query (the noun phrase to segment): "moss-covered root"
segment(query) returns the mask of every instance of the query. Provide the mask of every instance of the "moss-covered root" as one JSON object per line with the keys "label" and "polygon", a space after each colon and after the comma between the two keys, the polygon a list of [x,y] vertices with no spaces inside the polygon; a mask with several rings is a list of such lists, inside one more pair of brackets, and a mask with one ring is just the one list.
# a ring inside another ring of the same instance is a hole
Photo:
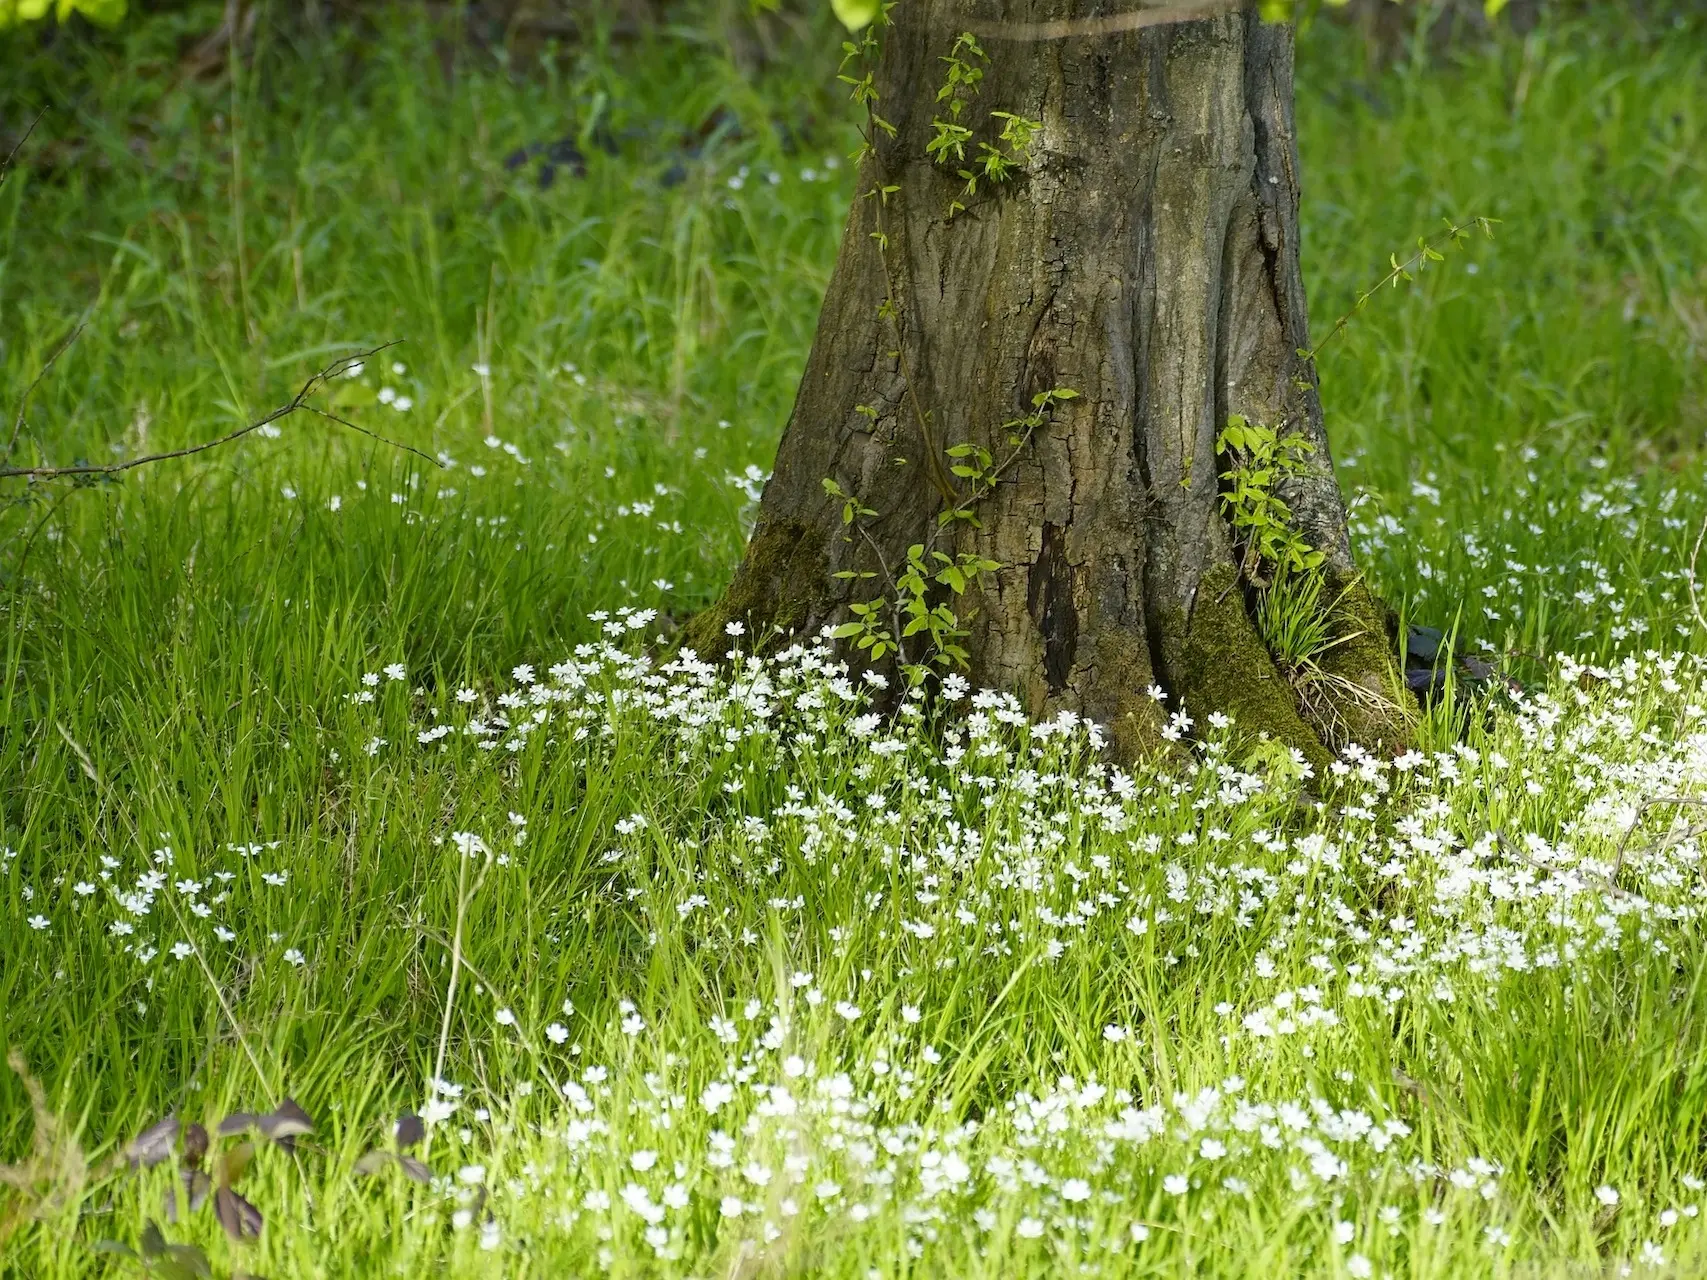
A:
{"label": "moss-covered root", "polygon": [[727,650],[726,626],[738,621],[745,627],[746,648],[772,648],[778,639],[795,633],[814,619],[823,619],[832,605],[828,589],[831,582],[823,532],[797,522],[763,522],[755,529],[742,562],[720,600],[690,619],[683,629],[682,643],[705,657],[719,657]]}
{"label": "moss-covered root", "polygon": [[1346,581],[1329,582],[1329,591],[1333,593],[1336,637],[1346,637],[1323,654],[1318,663],[1333,684],[1340,686],[1337,694],[1330,685],[1334,725],[1322,727],[1336,748],[1355,742],[1371,750],[1395,753],[1406,749],[1415,741],[1419,710],[1416,700],[1402,681],[1398,667],[1396,641],[1389,623],[1390,612],[1360,575]]}
{"label": "moss-covered root", "polygon": [[1293,690],[1274,662],[1248,614],[1235,567],[1226,562],[1213,567],[1203,576],[1189,620],[1177,614],[1165,629],[1164,644],[1169,651],[1180,655],[1176,689],[1185,705],[1198,720],[1216,710],[1231,716],[1242,736],[1263,736],[1299,751],[1319,775],[1334,759],[1319,735],[1300,714]]}

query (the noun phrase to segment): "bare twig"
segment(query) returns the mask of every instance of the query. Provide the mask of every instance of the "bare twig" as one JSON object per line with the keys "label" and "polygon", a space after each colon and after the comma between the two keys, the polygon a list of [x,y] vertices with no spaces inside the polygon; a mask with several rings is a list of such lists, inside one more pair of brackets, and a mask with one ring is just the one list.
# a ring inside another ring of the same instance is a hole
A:
{"label": "bare twig", "polygon": [[1571,870],[1595,883],[1606,892],[1626,898],[1632,898],[1636,896],[1614,883],[1617,873],[1616,866],[1611,876],[1603,876],[1579,867],[1559,868],[1538,862],[1506,839],[1502,831],[1494,830],[1497,845],[1503,854],[1544,875],[1555,875],[1561,870]]}
{"label": "bare twig", "polygon": [[1305,363],[1313,363],[1321,351],[1337,336],[1348,327],[1351,322],[1384,287],[1396,287],[1401,280],[1411,281],[1410,270],[1423,270],[1430,260],[1439,260],[1438,248],[1468,239],[1473,229],[1479,229],[1487,239],[1492,239],[1498,220],[1478,215],[1461,224],[1448,219],[1446,230],[1420,240],[1416,251],[1402,262],[1393,254],[1390,271],[1377,282],[1359,294],[1350,310],[1340,316],[1321,339],[1306,352],[1300,353]]}
{"label": "bare twig", "polygon": [[1698,562],[1704,539],[1707,539],[1707,520],[1705,518],[1695,541],[1689,562],[1688,587],[1692,611],[1698,624],[1707,630],[1707,620],[1699,603],[1696,578]]}
{"label": "bare twig", "polygon": [[36,389],[46,377],[57,360],[81,334],[86,326],[86,322],[80,322],[53,350],[25,391],[18,408],[5,450],[0,455],[0,467],[10,462],[25,422],[28,404]]}
{"label": "bare twig", "polygon": [[952,483],[944,470],[930,424],[930,416],[921,403],[905,349],[906,343],[900,320],[900,301],[888,255],[889,236],[884,217],[887,195],[882,179],[881,164],[875,145],[875,125],[870,125],[866,135],[867,148],[879,173],[878,186],[872,194],[879,256],[884,278],[887,304],[882,310],[889,322],[895,337],[897,364],[918,425],[927,459],[928,478],[946,502],[953,503],[955,495]]}
{"label": "bare twig", "polygon": [[4,162],[0,162],[0,184],[3,184],[10,171],[14,165],[16,158],[30,138],[41,119],[45,116],[47,108],[44,104],[26,128],[24,133],[5,158]]}
{"label": "bare twig", "polygon": [[111,464],[88,464],[57,467],[0,467],[0,479],[24,477],[34,480],[48,480],[66,477],[118,474],[143,465],[190,456],[225,445],[298,412],[307,412],[332,421],[390,446],[418,456],[438,466],[444,466],[437,459],[419,449],[387,437],[309,403],[309,397],[350,367],[398,344],[389,342],[380,346],[339,359],[310,377],[292,399],[255,421],[217,438],[179,449],[146,455]]}
{"label": "bare twig", "polygon": [[1112,35],[1156,26],[1203,19],[1243,7],[1244,0],[1201,0],[1197,3],[1145,6],[1120,14],[1036,23],[995,23],[974,28],[977,34],[986,38],[1026,42]]}
{"label": "bare twig", "polygon": [[1667,796],[1652,798],[1641,802],[1630,824],[1620,841],[1609,878],[1615,882],[1620,874],[1625,858],[1627,847],[1636,829],[1649,809],[1671,805],[1684,806],[1707,807],[1707,798]]}

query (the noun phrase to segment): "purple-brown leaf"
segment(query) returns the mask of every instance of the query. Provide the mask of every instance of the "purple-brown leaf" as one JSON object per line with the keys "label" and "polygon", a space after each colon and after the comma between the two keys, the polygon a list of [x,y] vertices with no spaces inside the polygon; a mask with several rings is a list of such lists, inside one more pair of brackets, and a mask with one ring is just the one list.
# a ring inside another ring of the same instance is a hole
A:
{"label": "purple-brown leaf", "polygon": [[208,1149],[209,1143],[209,1134],[205,1127],[198,1123],[193,1122],[184,1127],[182,1145],[182,1163],[190,1169],[198,1168]]}
{"label": "purple-brown leaf", "polygon": [[394,1139],[399,1150],[407,1150],[421,1142],[425,1136],[425,1128],[421,1117],[411,1112],[398,1117],[394,1131]]}
{"label": "purple-brown leaf", "polygon": [[216,1133],[220,1136],[228,1136],[242,1132],[259,1123],[261,1118],[254,1113],[238,1112],[230,1115],[221,1120],[216,1127]]}
{"label": "purple-brown leaf", "polygon": [[429,1184],[433,1178],[430,1168],[423,1161],[408,1155],[397,1156],[399,1166],[404,1174],[411,1179],[423,1184]]}
{"label": "purple-brown leaf", "polygon": [[206,1173],[196,1169],[182,1170],[181,1175],[189,1201],[189,1207],[192,1212],[198,1210],[202,1206],[213,1187],[212,1180]]}
{"label": "purple-brown leaf", "polygon": [[179,1120],[174,1116],[167,1117],[146,1129],[133,1140],[126,1149],[126,1155],[133,1168],[154,1167],[169,1157],[179,1131]]}
{"label": "purple-brown leaf", "polygon": [[288,1148],[295,1137],[313,1133],[313,1121],[293,1099],[286,1097],[273,1112],[259,1119],[259,1127],[267,1138]]}
{"label": "purple-brown leaf", "polygon": [[264,1223],[263,1215],[253,1204],[227,1186],[221,1186],[214,1192],[214,1213],[231,1240],[242,1241],[255,1238],[260,1234]]}

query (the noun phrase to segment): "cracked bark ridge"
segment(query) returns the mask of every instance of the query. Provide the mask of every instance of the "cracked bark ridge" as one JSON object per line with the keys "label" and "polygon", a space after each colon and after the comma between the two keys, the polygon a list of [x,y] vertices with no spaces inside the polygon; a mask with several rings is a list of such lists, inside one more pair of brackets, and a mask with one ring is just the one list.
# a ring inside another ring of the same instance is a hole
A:
{"label": "cracked bark ridge", "polygon": [[[926,156],[944,56],[959,31],[1080,16],[1071,0],[996,5],[965,0],[910,0],[894,9],[879,68],[880,112],[898,128],[862,166],[859,190],[894,183],[885,216],[903,347],[935,449],[976,441],[1000,459],[1011,451],[1001,424],[1029,413],[1033,395],[1059,386],[1075,389],[977,509],[980,528],[957,526],[936,543],[946,551],[975,551],[1004,565],[960,603],[976,683],[1015,690],[1037,716],[1069,708],[1111,729],[1117,754],[1130,757],[1155,740],[1163,713],[1145,691],[1158,683],[1200,720],[1213,709],[1301,749],[1319,767],[1329,756],[1255,632],[1219,503],[1215,435],[1231,413],[1304,432],[1316,446],[1310,468],[1284,492],[1306,537],[1321,550],[1355,638],[1332,652],[1335,675],[1391,699],[1393,665],[1383,610],[1358,580],[1313,378],[1300,267],[1291,29],[1241,12],[1110,36],[1024,43],[986,37],[986,78],[964,117],[981,141],[996,141],[989,111],[1012,111],[1043,123],[1024,175],[950,219],[946,210],[962,183]],[[723,600],[689,624],[687,642],[720,653],[726,621],[810,635],[882,590],[878,579],[835,579],[837,571],[892,572],[912,543],[931,541],[942,499],[926,478],[928,445],[908,397],[894,330],[878,313],[887,291],[870,199],[852,208],[814,341],[747,554]],[[1352,698],[1342,716],[1364,745],[1402,738],[1402,714],[1371,714]],[[879,513],[851,532],[821,484],[827,476]]]}

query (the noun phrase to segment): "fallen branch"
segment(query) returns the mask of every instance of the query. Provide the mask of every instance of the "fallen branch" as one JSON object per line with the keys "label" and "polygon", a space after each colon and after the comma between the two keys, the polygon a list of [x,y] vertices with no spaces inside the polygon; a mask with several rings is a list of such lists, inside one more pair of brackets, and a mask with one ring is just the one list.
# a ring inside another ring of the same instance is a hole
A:
{"label": "fallen branch", "polygon": [[83,332],[86,323],[79,323],[53,350],[25,391],[19,405],[5,450],[0,455],[0,466],[10,462],[24,425],[28,405],[36,389],[47,376],[56,361]]}
{"label": "fallen branch", "polygon": [[3,184],[13,166],[17,156],[26,144],[37,125],[45,115],[47,107],[44,105],[26,128],[24,133],[15,144],[3,162],[0,162],[0,184]]}
{"label": "fallen branch", "polygon": [[[66,466],[0,467],[0,479],[21,478],[42,481],[68,477],[112,475],[145,465],[190,456],[223,446],[299,412],[305,412],[321,417],[393,447],[414,454],[442,468],[443,463],[420,449],[389,438],[310,403],[308,398],[330,381],[355,365],[398,343],[389,343],[339,359],[310,377],[292,399],[255,421],[217,438],[174,450],[146,455],[111,464],[85,464]],[[23,420],[23,410],[21,406],[14,430],[14,440]],[[49,365],[69,343],[69,338],[50,358]],[[32,391],[46,371],[31,384]]]}
{"label": "fallen branch", "polygon": [[[1658,807],[1675,806],[1707,807],[1707,799],[1694,797],[1667,796],[1653,798],[1642,801],[1618,845],[1614,863],[1609,879],[1616,881],[1624,864],[1627,846],[1642,819],[1650,809]],[[1671,843],[1669,835],[1661,844],[1662,849]]]}

